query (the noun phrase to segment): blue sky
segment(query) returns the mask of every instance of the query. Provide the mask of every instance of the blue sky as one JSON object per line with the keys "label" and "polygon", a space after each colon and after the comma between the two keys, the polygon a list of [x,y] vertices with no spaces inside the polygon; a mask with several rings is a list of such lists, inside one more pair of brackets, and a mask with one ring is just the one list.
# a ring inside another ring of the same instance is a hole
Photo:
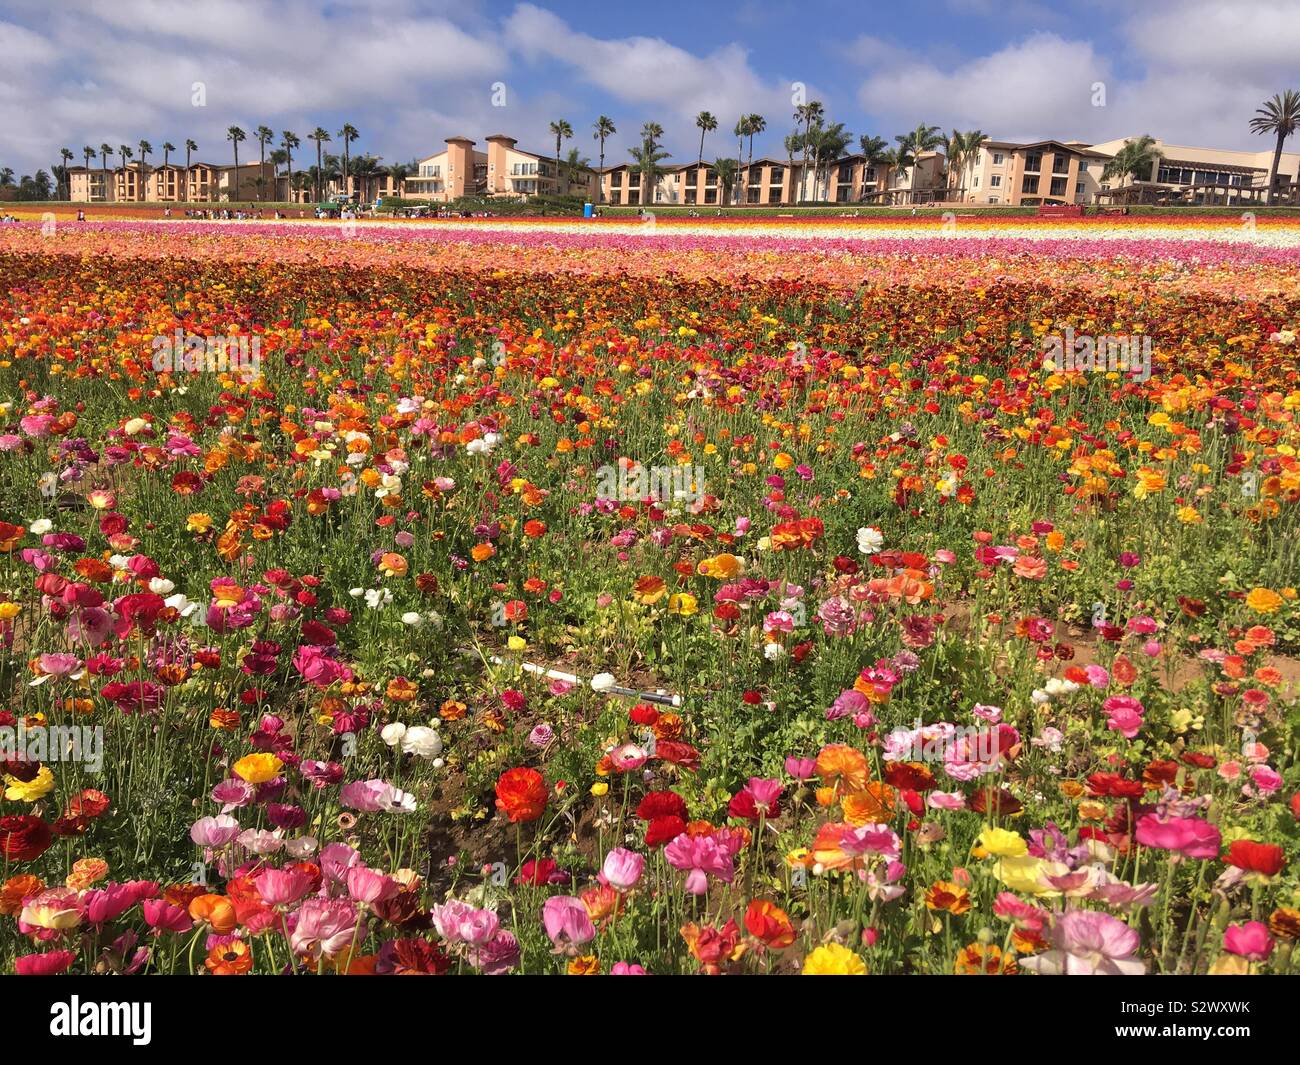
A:
{"label": "blue sky", "polygon": [[1274,92],[1300,85],[1300,0],[927,0],[845,3],[822,0],[745,0],[723,4],[664,0],[651,4],[549,0],[507,3],[441,0],[198,0],[0,0],[0,164],[24,174],[57,161],[58,148],[138,142],[198,141],[202,160],[228,161],[227,127],[291,129],[303,137],[318,124],[334,133],[347,120],[363,132],[357,147],[395,163],[435,152],[449,135],[513,134],[527,149],[552,151],[547,122],[565,117],[579,134],[570,144],[595,161],[590,123],[603,112],[620,127],[607,149],[607,162],[624,160],[642,122],[659,121],[675,159],[693,158],[699,147],[692,117],[705,108],[720,118],[705,155],[734,151],[730,131],[740,113],[759,112],[769,123],[754,149],[777,155],[790,128],[794,82],[853,132],[892,137],[922,122],[1010,139],[1047,137],[1101,141],[1148,132],[1170,143],[1261,149],[1268,146],[1246,128],[1255,107]]}

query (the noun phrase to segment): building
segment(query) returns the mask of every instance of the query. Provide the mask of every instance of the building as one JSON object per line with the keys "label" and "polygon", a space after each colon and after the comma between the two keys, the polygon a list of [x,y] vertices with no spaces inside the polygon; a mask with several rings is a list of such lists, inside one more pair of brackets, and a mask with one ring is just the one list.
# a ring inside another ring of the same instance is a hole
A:
{"label": "building", "polygon": [[955,173],[948,177],[955,201],[968,204],[1023,206],[1084,204],[1093,202],[1098,191],[1101,171],[1111,155],[1081,142],[1049,140],[1024,143],[988,140],[963,165],[959,175]]}
{"label": "building", "polygon": [[417,173],[406,178],[404,196],[447,203],[465,196],[521,198],[536,195],[571,195],[594,199],[598,188],[596,171],[588,166],[571,167],[562,159],[558,175],[554,157],[517,148],[517,140],[504,134],[494,134],[486,138],[487,151],[477,151],[474,140],[459,136],[447,138],[444,150],[419,161]]}
{"label": "building", "polygon": [[270,190],[270,183],[260,163],[242,164],[238,167],[194,162],[188,167],[171,163],[154,167],[132,161],[123,166],[109,169],[78,166],[68,168],[70,201],[89,203],[117,202],[126,203],[209,202],[256,201],[264,187]]}
{"label": "building", "polygon": [[[1267,197],[1268,177],[1274,154],[1273,146],[1253,152],[1175,145],[1156,140],[1154,144],[1162,156],[1153,163],[1149,174],[1136,178],[1128,175],[1102,180],[1100,166],[1096,173],[1098,199],[1114,203],[1162,203],[1196,205],[1263,204]],[[1279,160],[1274,197],[1274,204],[1300,204],[1300,153],[1284,152]],[[1129,137],[1091,145],[1091,150],[1108,160],[1120,151]]]}

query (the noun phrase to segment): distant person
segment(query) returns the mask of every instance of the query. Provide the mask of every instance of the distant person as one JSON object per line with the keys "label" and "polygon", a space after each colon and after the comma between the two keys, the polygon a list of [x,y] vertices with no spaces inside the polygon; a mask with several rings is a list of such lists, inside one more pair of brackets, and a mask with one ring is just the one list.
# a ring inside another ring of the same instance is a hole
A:
{"label": "distant person", "polygon": [[83,209],[78,209],[77,214],[77,221],[81,222],[85,222],[85,213]]}

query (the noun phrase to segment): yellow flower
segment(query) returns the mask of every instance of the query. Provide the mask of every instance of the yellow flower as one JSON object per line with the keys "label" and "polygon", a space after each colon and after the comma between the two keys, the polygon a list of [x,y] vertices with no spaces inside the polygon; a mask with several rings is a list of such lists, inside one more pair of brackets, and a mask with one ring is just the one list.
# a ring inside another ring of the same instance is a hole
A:
{"label": "yellow flower", "polygon": [[805,958],[801,975],[867,975],[867,968],[865,963],[858,955],[841,945],[834,943],[829,943],[818,947]]}
{"label": "yellow flower", "polygon": [[572,959],[569,963],[567,969],[568,974],[577,976],[594,975],[600,975],[598,959],[593,955],[584,955]]}
{"label": "yellow flower", "polygon": [[691,616],[698,612],[698,602],[695,596],[688,593],[677,593],[669,597],[668,604],[669,613],[682,616]]}
{"label": "yellow flower", "polygon": [[233,767],[234,773],[248,783],[256,785],[264,783],[275,778],[278,774],[283,765],[282,761],[274,755],[267,753],[254,753],[246,756],[235,763]]}
{"label": "yellow flower", "polygon": [[1163,490],[1166,485],[1166,478],[1162,472],[1146,467],[1141,467],[1136,474],[1138,482],[1133,491],[1134,496],[1139,499]]}
{"label": "yellow flower", "polygon": [[21,610],[20,604],[10,601],[0,601],[0,621],[7,621],[17,617]]}
{"label": "yellow flower", "polygon": [[15,777],[6,775],[5,780],[6,785],[4,795],[5,799],[30,802],[35,802],[51,792],[55,785],[54,777],[49,767],[43,765],[31,781],[22,781]]}
{"label": "yellow flower", "polygon": [[1263,614],[1270,614],[1275,612],[1281,607],[1283,600],[1281,596],[1269,589],[1261,587],[1256,587],[1246,596],[1246,605],[1253,611]]}
{"label": "yellow flower", "polygon": [[1182,506],[1177,512],[1178,519],[1181,523],[1189,525],[1202,523],[1203,519],[1193,506]]}
{"label": "yellow flower", "polygon": [[1027,854],[1027,845],[1023,838],[1014,832],[999,828],[985,827],[977,841],[977,845],[986,854],[1001,858],[1019,858]]}
{"label": "yellow flower", "polygon": [[199,512],[188,515],[186,522],[186,527],[187,531],[199,534],[207,532],[211,527],[213,523],[212,517],[208,514]]}
{"label": "yellow flower", "polygon": [[740,559],[729,553],[721,553],[713,557],[705,559],[700,562],[697,568],[699,574],[721,580],[732,579],[742,570],[742,564]]}
{"label": "yellow flower", "polygon": [[1070,871],[1065,864],[1027,856],[1002,858],[995,867],[995,876],[1012,891],[1040,896],[1058,896],[1062,893],[1047,882],[1046,876],[1063,876]]}
{"label": "yellow flower", "polygon": [[516,635],[511,635],[507,641],[508,649],[512,651],[522,651],[526,649],[527,645],[526,640]]}
{"label": "yellow flower", "polygon": [[599,781],[591,785],[590,792],[593,796],[600,797],[606,795],[609,790],[609,784],[604,781]]}

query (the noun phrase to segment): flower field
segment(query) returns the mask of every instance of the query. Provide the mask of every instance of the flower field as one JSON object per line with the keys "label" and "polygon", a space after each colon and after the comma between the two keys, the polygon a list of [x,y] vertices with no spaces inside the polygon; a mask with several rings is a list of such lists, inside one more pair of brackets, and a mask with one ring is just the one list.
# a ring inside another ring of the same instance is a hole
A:
{"label": "flower field", "polygon": [[1198,216],[1062,221],[972,219],[371,223],[23,222],[0,226],[0,967],[23,974],[986,974],[1289,973],[1300,929],[1300,579],[1300,223]]}

